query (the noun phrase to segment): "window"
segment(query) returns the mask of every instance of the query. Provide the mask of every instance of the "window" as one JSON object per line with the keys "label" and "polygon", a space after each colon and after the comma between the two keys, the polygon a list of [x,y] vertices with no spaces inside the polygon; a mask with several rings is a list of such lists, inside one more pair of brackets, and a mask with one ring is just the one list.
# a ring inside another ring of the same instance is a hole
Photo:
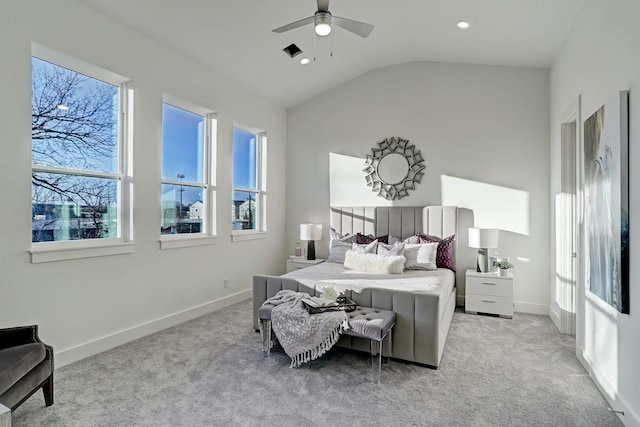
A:
{"label": "window", "polygon": [[[32,64],[32,254],[43,248],[55,249],[79,247],[75,241],[86,241],[82,247],[99,246],[104,242],[115,243],[129,241],[132,237],[129,222],[129,198],[132,181],[130,173],[126,173],[125,127],[132,107],[126,103],[129,93],[124,78],[81,61],[34,46]],[[94,256],[86,252],[76,257],[71,252],[59,259]]]}
{"label": "window", "polygon": [[265,177],[266,147],[266,136],[264,132],[254,132],[234,127],[233,132],[233,165],[232,228],[235,234],[240,234],[244,231],[266,231],[265,209],[266,205],[266,181]]}
{"label": "window", "polygon": [[215,190],[212,158],[215,151],[212,143],[216,121],[212,113],[202,108],[165,96],[162,111],[162,174],[161,197],[161,233],[165,246],[174,247],[166,244],[170,235],[182,235],[181,241],[188,237],[207,237],[215,234],[214,208]]}

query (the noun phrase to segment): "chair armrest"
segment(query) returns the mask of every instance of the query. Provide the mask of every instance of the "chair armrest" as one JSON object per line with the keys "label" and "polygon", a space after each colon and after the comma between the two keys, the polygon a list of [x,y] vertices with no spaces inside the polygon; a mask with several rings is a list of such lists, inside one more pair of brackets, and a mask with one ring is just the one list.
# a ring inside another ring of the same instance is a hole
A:
{"label": "chair armrest", "polygon": [[3,349],[25,344],[42,342],[38,337],[38,325],[30,325],[28,326],[23,326],[0,329],[0,349]]}

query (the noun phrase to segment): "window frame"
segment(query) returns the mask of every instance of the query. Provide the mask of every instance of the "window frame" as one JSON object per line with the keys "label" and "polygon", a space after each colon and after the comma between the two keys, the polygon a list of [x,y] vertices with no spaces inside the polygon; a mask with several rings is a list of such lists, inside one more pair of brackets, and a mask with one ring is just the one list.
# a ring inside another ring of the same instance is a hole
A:
{"label": "window frame", "polygon": [[[159,239],[160,249],[170,249],[186,247],[209,245],[215,244],[217,240],[217,227],[216,204],[217,195],[216,172],[217,132],[218,121],[217,114],[212,110],[195,104],[180,98],[164,93],[162,99],[162,105],[166,104],[200,116],[204,117],[203,168],[203,182],[181,181],[177,179],[165,179],[160,176],[160,189],[163,184],[203,188],[203,195],[204,212],[202,224],[203,231],[196,233],[188,233],[160,235]],[[160,143],[161,159],[162,163],[162,137]],[[162,228],[160,223],[158,229]]]}
{"label": "window frame", "polygon": [[29,251],[32,263],[50,262],[130,253],[134,252],[132,214],[133,177],[132,160],[132,141],[134,101],[133,85],[130,79],[117,74],[95,65],[32,42],[31,56],[69,70],[118,87],[118,100],[117,125],[118,133],[117,142],[118,168],[117,172],[103,172],[34,164],[31,158],[31,172],[54,173],[59,174],[112,179],[116,180],[118,188],[117,219],[118,237],[112,238],[38,242],[31,242]]}
{"label": "window frame", "polygon": [[[267,232],[267,181],[266,177],[267,165],[267,132],[263,130],[252,127],[234,123],[233,128],[254,134],[256,138],[256,188],[237,187],[233,186],[233,167],[232,165],[231,181],[232,185],[231,192],[231,200],[233,204],[233,193],[237,191],[256,193],[256,228],[247,230],[231,230],[231,235],[232,241],[242,241],[266,238]],[[232,157],[233,155],[233,138],[232,140]]]}

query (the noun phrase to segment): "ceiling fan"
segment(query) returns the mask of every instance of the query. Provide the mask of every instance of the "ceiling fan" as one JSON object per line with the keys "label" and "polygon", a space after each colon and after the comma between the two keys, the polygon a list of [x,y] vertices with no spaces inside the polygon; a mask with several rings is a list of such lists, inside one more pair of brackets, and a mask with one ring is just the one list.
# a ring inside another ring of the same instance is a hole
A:
{"label": "ceiling fan", "polygon": [[320,36],[327,36],[331,31],[331,25],[334,24],[353,33],[365,38],[370,34],[374,27],[373,25],[340,17],[334,16],[329,12],[329,0],[317,0],[318,9],[313,16],[294,22],[272,30],[273,32],[280,33],[285,32],[314,22],[315,33]]}

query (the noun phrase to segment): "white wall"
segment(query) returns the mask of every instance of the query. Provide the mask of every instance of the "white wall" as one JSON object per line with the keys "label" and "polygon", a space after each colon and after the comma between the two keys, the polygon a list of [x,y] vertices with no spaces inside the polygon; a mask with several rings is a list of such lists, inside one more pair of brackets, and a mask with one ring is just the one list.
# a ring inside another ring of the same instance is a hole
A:
{"label": "white wall", "polygon": [[287,188],[287,250],[292,253],[297,238],[297,223],[318,222],[325,225],[324,239],[316,244],[318,256],[326,256],[328,248],[329,206],[329,152],[364,158],[379,141],[394,136],[409,139],[425,156],[426,175],[415,191],[395,204],[409,206],[436,204],[454,204],[475,209],[478,226],[501,228],[498,253],[514,260],[516,280],[515,298],[516,310],[547,314],[549,300],[548,278],[549,219],[549,93],[548,70],[542,69],[480,66],[419,62],[373,70],[288,111]]}
{"label": "white wall", "polygon": [[[31,0],[27,1],[3,1],[0,12],[0,141],[2,155],[0,159],[0,217],[0,326],[39,323],[41,338],[56,348],[58,366],[241,299],[250,298],[251,275],[256,272],[279,274],[284,272],[284,216],[280,207],[284,205],[286,126],[286,112],[235,83],[164,47],[73,0]],[[130,78],[135,86],[134,183],[135,250],[133,254],[31,265],[29,255],[31,227],[30,146],[31,73],[30,61],[32,41]],[[215,245],[166,250],[159,250],[161,105],[163,92],[215,111],[218,115],[217,188],[218,239]],[[231,142],[233,121],[268,131],[269,232],[266,239],[231,243]],[[223,288],[224,277],[230,278],[230,287]]]}
{"label": "white wall", "polygon": [[578,283],[577,320],[577,354],[615,410],[624,410],[625,416],[621,418],[626,426],[640,426],[640,365],[637,358],[640,353],[640,294],[639,289],[640,265],[632,260],[638,260],[640,232],[640,199],[636,196],[640,178],[635,165],[639,164],[638,135],[640,131],[640,56],[637,51],[640,44],[640,3],[636,0],[587,0],[551,70],[551,165],[552,169],[551,194],[552,200],[560,190],[560,128],[565,113],[580,95],[582,116],[579,121],[579,125],[598,108],[622,90],[630,90],[630,245],[631,261],[630,274],[630,315],[621,315],[585,290],[584,283]]}

